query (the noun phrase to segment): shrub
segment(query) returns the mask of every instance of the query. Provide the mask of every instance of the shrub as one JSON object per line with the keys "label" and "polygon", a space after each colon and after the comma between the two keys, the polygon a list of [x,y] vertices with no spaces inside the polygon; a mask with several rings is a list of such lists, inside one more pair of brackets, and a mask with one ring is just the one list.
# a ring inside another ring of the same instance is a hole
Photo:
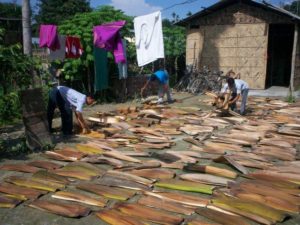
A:
{"label": "shrub", "polygon": [[17,92],[11,92],[8,94],[0,96],[0,125],[4,125],[6,124],[14,121],[21,118],[21,106],[19,96]]}

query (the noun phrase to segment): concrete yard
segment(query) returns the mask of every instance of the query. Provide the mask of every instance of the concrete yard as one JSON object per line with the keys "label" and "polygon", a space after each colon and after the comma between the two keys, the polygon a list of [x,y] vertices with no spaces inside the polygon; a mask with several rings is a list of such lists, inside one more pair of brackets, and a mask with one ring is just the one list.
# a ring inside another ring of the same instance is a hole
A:
{"label": "concrete yard", "polygon": [[[69,218],[56,215],[26,206],[31,203],[30,201],[26,201],[13,209],[6,209],[0,208],[0,225],[86,225],[107,224],[95,216],[93,212],[87,216],[82,218]],[[188,109],[188,107],[198,108],[205,112],[210,110],[212,108],[206,103],[210,98],[206,96],[196,96],[185,93],[178,93],[174,97],[182,101],[169,105],[173,108],[180,109]],[[97,112],[109,112],[121,107],[134,105],[141,106],[139,102],[133,101],[132,101],[121,104],[99,104],[92,107],[85,107],[84,116],[93,115]],[[162,153],[168,150],[182,151],[183,150],[190,150],[190,143],[181,140],[189,136],[183,133],[180,135],[172,136],[175,143],[170,149],[157,150],[153,149],[147,149],[146,152],[156,152]],[[31,154],[21,156],[15,159],[1,159],[0,165],[11,163],[24,163],[39,159],[55,162],[43,157],[43,151]],[[66,146],[74,147],[78,143],[84,142],[86,138],[74,136],[74,137],[65,138],[58,134],[54,134],[54,138],[57,143],[56,149]],[[6,178],[13,175],[29,176],[30,175],[19,172],[0,170],[0,184]],[[198,165],[205,165],[209,164],[228,169],[233,170],[231,167],[220,163],[215,163],[207,159],[199,159]],[[288,218],[281,223],[276,223],[278,224],[293,225],[300,224],[300,216],[295,214],[292,218]],[[226,128],[215,130],[213,134],[228,134],[228,130],[232,129],[232,125]],[[183,216],[185,219],[198,218],[205,221],[209,221],[209,220],[195,213],[190,216]],[[132,198],[127,201],[129,202],[135,202],[141,197],[141,191]],[[103,164],[93,164],[104,170],[110,169],[113,167]],[[78,180],[67,186],[67,190],[75,190],[74,186],[80,182]],[[210,196],[205,194],[186,192],[187,194],[209,198]],[[111,208],[118,202],[115,200],[110,200],[106,208]],[[51,192],[41,197],[41,199],[51,199]],[[185,172],[177,169],[175,179],[178,179],[178,175],[179,175]],[[59,127],[60,123],[60,119],[56,119],[55,126]],[[90,207],[95,211],[99,211],[102,208],[94,207]],[[297,156],[299,160],[299,143],[297,146]],[[131,148],[123,147],[117,150],[128,150]],[[102,178],[97,178],[91,181],[95,183]],[[56,163],[65,165],[68,163],[55,161]],[[256,92],[250,90],[251,95],[255,95]],[[160,188],[155,188],[155,190],[164,190]],[[179,191],[167,190],[174,192],[181,192]],[[256,224],[253,220],[250,224]],[[95,195],[84,192],[91,196]],[[69,200],[68,204],[73,204]],[[238,178],[239,181],[244,178]],[[147,158],[139,158],[144,160]]]}

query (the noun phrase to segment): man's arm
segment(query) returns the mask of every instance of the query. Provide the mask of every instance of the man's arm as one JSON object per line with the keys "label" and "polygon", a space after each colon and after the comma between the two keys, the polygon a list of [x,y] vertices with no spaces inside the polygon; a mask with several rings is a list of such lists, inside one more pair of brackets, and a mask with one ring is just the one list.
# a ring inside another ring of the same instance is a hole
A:
{"label": "man's arm", "polygon": [[229,104],[233,104],[233,103],[237,102],[240,97],[240,93],[238,94],[237,95],[233,100],[229,101]]}
{"label": "man's arm", "polygon": [[147,81],[143,87],[141,89],[141,97],[143,97],[144,90],[146,89],[149,84],[150,80],[147,80]]}
{"label": "man's arm", "polygon": [[81,112],[77,111],[75,111],[76,118],[78,122],[82,129],[82,133],[85,134],[90,132],[90,130],[85,121]]}

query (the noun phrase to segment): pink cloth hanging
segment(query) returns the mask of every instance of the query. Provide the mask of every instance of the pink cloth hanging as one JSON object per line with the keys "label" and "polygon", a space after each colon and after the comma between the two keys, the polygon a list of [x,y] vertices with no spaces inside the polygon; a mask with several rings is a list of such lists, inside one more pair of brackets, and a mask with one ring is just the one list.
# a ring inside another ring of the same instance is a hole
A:
{"label": "pink cloth hanging", "polygon": [[93,29],[94,39],[94,45],[99,48],[102,48],[108,51],[112,51],[114,55],[115,61],[117,63],[126,63],[126,59],[123,47],[123,45],[121,37],[119,33],[119,31],[126,23],[126,21],[115,21],[117,22],[113,22],[94,27]]}
{"label": "pink cloth hanging", "polygon": [[40,26],[39,39],[39,46],[42,47],[47,47],[53,51],[60,49],[59,38],[58,40],[57,30],[57,26],[53,25],[42,25]]}

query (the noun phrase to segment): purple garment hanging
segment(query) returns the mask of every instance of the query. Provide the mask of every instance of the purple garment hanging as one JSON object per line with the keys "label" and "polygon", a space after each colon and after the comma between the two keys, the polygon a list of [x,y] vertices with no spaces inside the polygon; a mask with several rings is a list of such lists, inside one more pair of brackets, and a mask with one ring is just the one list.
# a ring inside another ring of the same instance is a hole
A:
{"label": "purple garment hanging", "polygon": [[99,48],[102,48],[108,51],[112,51],[114,55],[116,64],[117,63],[124,63],[126,62],[126,58],[124,52],[123,45],[121,37],[119,33],[119,31],[126,23],[126,21],[115,21],[117,22],[113,22],[94,27],[93,29],[94,37],[94,45]]}
{"label": "purple garment hanging", "polygon": [[53,51],[60,49],[59,38],[58,40],[57,30],[57,26],[55,25],[42,25],[40,26],[39,39],[39,46],[42,47],[47,47]]}

